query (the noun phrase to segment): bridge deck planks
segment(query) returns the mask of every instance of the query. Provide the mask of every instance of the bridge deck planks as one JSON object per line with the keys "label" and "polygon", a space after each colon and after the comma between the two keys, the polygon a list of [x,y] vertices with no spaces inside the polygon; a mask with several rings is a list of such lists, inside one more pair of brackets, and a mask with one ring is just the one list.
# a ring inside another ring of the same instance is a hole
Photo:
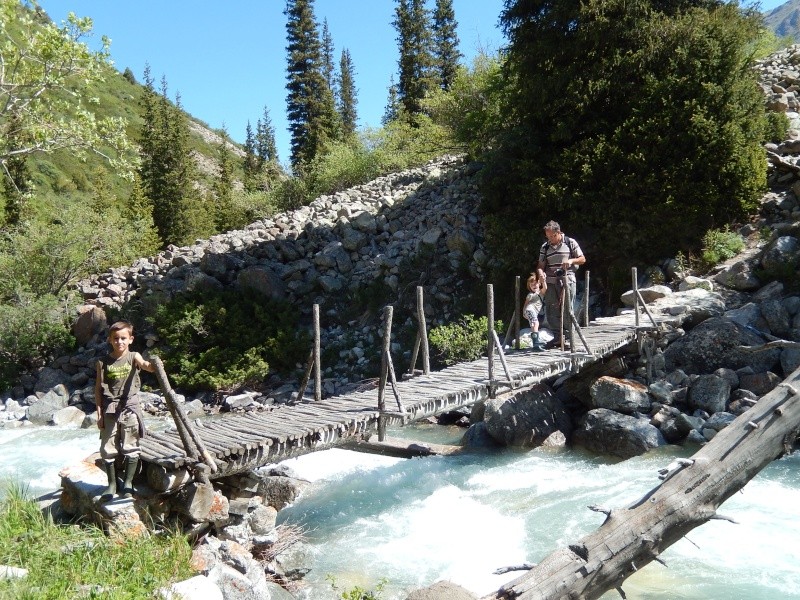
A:
{"label": "bridge deck planks", "polygon": [[[227,414],[203,422],[196,430],[207,449],[224,468],[214,476],[220,476],[281,460],[302,452],[330,447],[338,441],[376,426],[380,414],[377,407],[378,389],[371,387],[314,402],[302,402],[294,406],[276,405],[265,411]],[[540,352],[530,350],[506,351],[505,358],[512,382],[508,382],[499,356],[494,358],[495,382],[501,391],[522,383],[528,385],[591,363],[637,339],[633,314],[599,319],[582,331],[593,353],[587,354],[579,337],[575,336],[575,354],[557,349]],[[400,415],[391,385],[387,384],[385,399],[387,413],[404,420],[414,420],[472,403],[479,397],[488,397],[488,359],[483,357],[476,360],[461,363],[436,371],[397,382],[397,389],[405,412]],[[157,463],[167,468],[177,468],[189,464],[177,431],[153,433],[142,440],[142,457],[145,462]],[[640,318],[640,330],[650,326],[643,314]]]}

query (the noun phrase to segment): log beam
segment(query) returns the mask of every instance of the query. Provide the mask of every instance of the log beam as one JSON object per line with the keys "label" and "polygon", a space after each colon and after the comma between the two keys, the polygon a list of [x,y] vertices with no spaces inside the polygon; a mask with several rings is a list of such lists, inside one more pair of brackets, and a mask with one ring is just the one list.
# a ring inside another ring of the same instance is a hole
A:
{"label": "log beam", "polygon": [[487,596],[483,600],[522,600],[570,598],[594,599],[611,589],[621,590],[625,580],[636,571],[654,560],[663,563],[659,556],[664,550],[699,525],[716,518],[731,519],[717,514],[718,507],[733,494],[741,489],[764,467],[790,450],[800,433],[800,369],[797,369],[782,383],[724,429],[687,461],[682,461],[663,470],[664,480],[631,506],[622,509],[602,510],[606,515],[605,521],[598,529],[565,548],[556,550],[529,571]]}

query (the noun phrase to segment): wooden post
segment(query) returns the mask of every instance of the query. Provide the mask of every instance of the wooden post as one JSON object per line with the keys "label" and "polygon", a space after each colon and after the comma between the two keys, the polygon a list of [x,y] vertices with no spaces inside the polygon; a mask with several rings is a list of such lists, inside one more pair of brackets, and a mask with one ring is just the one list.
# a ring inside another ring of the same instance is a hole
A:
{"label": "wooden post", "polygon": [[181,406],[177,401],[176,396],[170,385],[166,375],[162,361],[159,357],[153,357],[152,361],[155,367],[155,374],[164,395],[169,410],[172,416],[188,458],[196,460],[198,456],[209,468],[213,472],[217,472],[217,466],[212,456],[206,449],[204,444],[189,422]]}
{"label": "wooden post", "polygon": [[381,371],[379,380],[378,397],[378,404],[379,416],[378,431],[379,441],[384,441],[386,434],[385,399],[385,389],[389,372],[388,358],[391,350],[391,331],[393,311],[392,305],[385,307],[384,314],[383,346],[381,356]]}
{"label": "wooden post", "polygon": [[320,401],[322,397],[321,359],[321,345],[319,304],[314,303],[313,308],[314,332],[314,360],[315,386],[314,397],[315,401]]}
{"label": "wooden post", "polygon": [[589,298],[590,272],[586,270],[585,275],[585,281],[584,304],[584,327],[589,327]]}
{"label": "wooden post", "polygon": [[569,292],[566,281],[566,273],[565,275],[560,276],[558,280],[560,287],[561,301],[560,330],[558,333],[560,341],[560,350],[565,351],[564,327],[566,312],[566,306],[569,301]]}
{"label": "wooden post", "polygon": [[514,297],[515,307],[514,319],[515,331],[515,349],[519,350],[521,346],[520,340],[520,336],[522,312],[522,308],[520,303],[521,281],[520,276],[515,276],[515,293]]}
{"label": "wooden post", "polygon": [[312,373],[315,361],[315,355],[313,347],[309,354],[306,369],[298,387],[298,392],[295,401],[298,403],[302,401],[311,373]]}
{"label": "wooden post", "polygon": [[631,270],[632,278],[632,287],[634,294],[635,320],[635,326],[638,331],[639,325],[639,304],[638,283],[637,268],[633,266]]}
{"label": "wooden post", "polygon": [[429,347],[427,333],[426,321],[424,311],[424,291],[422,286],[417,286],[417,313],[420,341],[421,339],[421,345],[423,365],[423,373],[427,376],[430,372]]}
{"label": "wooden post", "polygon": [[489,390],[489,398],[495,398],[494,373],[494,366],[493,362],[494,354],[494,341],[495,337],[494,326],[494,307],[493,284],[487,284],[487,318],[488,324],[487,347]]}

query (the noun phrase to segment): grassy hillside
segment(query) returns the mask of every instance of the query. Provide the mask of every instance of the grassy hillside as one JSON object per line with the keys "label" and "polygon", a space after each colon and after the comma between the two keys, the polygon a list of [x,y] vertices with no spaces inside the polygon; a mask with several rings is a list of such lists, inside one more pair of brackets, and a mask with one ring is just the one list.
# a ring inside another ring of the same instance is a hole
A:
{"label": "grassy hillside", "polygon": [[[127,198],[130,192],[130,183],[109,169],[108,164],[99,156],[92,154],[83,159],[68,151],[57,151],[52,153],[35,155],[28,160],[28,165],[35,188],[34,206],[43,211],[47,205],[57,206],[65,202],[85,200],[93,191],[100,179],[112,196],[120,200]],[[135,81],[135,77],[126,77],[109,64],[103,82],[89,88],[87,96],[97,99],[89,108],[97,118],[116,117],[125,121],[127,134],[134,143],[139,140],[142,124],[141,101],[145,88]],[[191,127],[190,148],[196,153],[200,186],[207,188],[216,164],[217,145],[221,139],[219,133],[210,129],[200,120],[187,114]],[[12,36],[19,31],[19,24],[10,22],[7,26]],[[241,166],[235,163],[235,179],[241,179]],[[36,19],[42,22],[50,18],[40,10]],[[241,154],[241,148],[235,147],[234,152]]]}

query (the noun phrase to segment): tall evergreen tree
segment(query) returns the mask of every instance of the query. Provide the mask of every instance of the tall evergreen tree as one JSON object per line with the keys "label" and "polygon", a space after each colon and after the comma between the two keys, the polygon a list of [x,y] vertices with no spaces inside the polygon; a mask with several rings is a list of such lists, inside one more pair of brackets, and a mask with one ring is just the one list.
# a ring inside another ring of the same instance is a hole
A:
{"label": "tall evergreen tree", "polygon": [[433,52],[435,69],[438,76],[438,84],[445,90],[449,90],[455,78],[459,61],[462,55],[458,49],[459,45],[459,39],[457,33],[457,25],[452,0],[437,0],[433,16]]}
{"label": "tall evergreen tree", "polygon": [[347,139],[355,135],[357,124],[357,93],[354,80],[354,68],[349,51],[346,47],[341,53],[338,80],[338,105],[337,107],[342,127],[343,138]]}
{"label": "tall evergreen tree", "polygon": [[387,125],[398,118],[401,108],[398,91],[398,87],[394,80],[394,76],[392,76],[389,83],[387,103],[381,121],[382,125]]}
{"label": "tall evergreen tree", "polygon": [[321,45],[313,12],[313,0],[286,0],[288,54],[287,77],[287,110],[291,140],[291,163],[294,168],[302,168],[322,152],[327,142],[335,136],[337,120],[333,96],[324,76]]}
{"label": "tall evergreen tree", "polygon": [[398,64],[399,70],[399,78],[397,90],[399,99],[408,116],[422,113],[422,102],[426,95],[435,85],[433,74],[433,64],[430,13],[425,7],[424,0],[398,0],[392,25],[397,29],[399,54]]}
{"label": "tall evergreen tree", "polygon": [[230,147],[227,129],[223,125],[221,139],[217,147],[218,167],[218,172],[213,185],[215,195],[214,220],[215,229],[219,232],[228,231],[236,227],[233,203],[233,159]]}
{"label": "tall evergreen tree", "polygon": [[162,244],[153,220],[153,205],[142,189],[141,180],[137,173],[134,178],[130,194],[123,208],[122,216],[127,225],[128,230],[137,232],[131,241],[133,256],[150,256],[157,253]]}
{"label": "tall evergreen tree", "polygon": [[258,161],[258,168],[262,169],[267,162],[278,162],[278,158],[274,127],[272,123],[268,107],[264,106],[262,118],[258,120],[256,130],[255,143],[256,141],[256,154]]}
{"label": "tall evergreen tree", "polygon": [[751,64],[751,50],[759,30],[759,14],[713,0],[605,0],[601,2],[575,2],[571,0],[517,0],[508,2],[500,18],[507,36],[505,130],[499,131],[485,171],[484,204],[491,238],[506,247],[504,254],[534,260],[538,240],[530,234],[530,225],[553,219],[570,223],[570,231],[597,239],[597,264],[630,266],[631,259],[656,260],[697,245],[707,230],[743,217],[754,205],[766,181],[761,139],[764,119],[763,101]]}
{"label": "tall evergreen tree", "polygon": [[336,96],[336,84],[334,58],[334,48],[333,39],[328,26],[327,18],[323,19],[321,39],[322,44],[321,48],[322,52],[322,69],[325,80],[332,93]]}
{"label": "tall evergreen tree", "polygon": [[140,175],[145,194],[153,204],[153,220],[164,244],[187,244],[204,228],[201,223],[203,211],[198,211],[192,205],[194,166],[189,150],[189,132],[187,119],[180,105],[180,95],[176,96],[176,104],[170,103],[166,79],[162,78],[160,94],[155,93],[149,67],[145,69],[145,89],[142,100],[144,125],[142,129],[140,144],[141,158]]}
{"label": "tall evergreen tree", "polygon": [[258,168],[258,158],[256,152],[256,141],[249,119],[246,126],[246,136],[244,144],[244,156],[242,160],[243,178],[244,189],[248,192],[256,191],[257,187],[259,169]]}

